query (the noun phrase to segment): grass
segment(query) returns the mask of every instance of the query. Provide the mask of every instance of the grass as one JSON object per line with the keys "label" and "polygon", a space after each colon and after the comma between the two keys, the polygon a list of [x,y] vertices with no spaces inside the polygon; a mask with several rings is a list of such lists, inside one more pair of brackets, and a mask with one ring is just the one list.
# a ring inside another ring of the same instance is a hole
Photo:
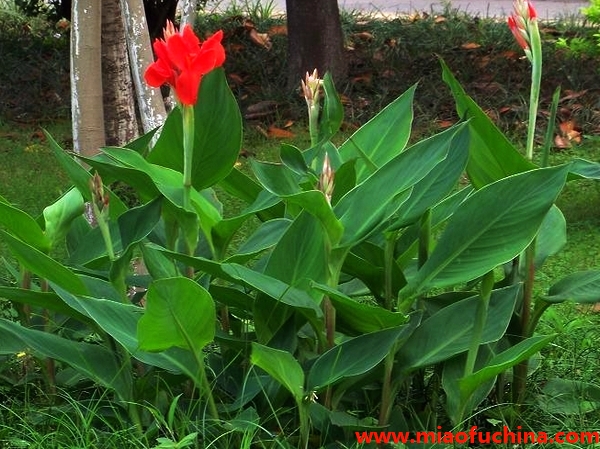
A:
{"label": "grass", "polygon": [[[471,95],[516,142],[524,142],[528,72],[527,64],[520,56],[504,23],[485,19],[478,20],[449,9],[442,16],[405,18],[383,21],[354,14],[343,15],[350,66],[350,81],[337,85],[347,110],[343,133],[349,133],[413,84],[419,82],[415,110],[415,134],[420,137],[437,131],[457,119],[450,95],[441,80],[438,57],[445,60]],[[211,14],[200,17],[198,25],[201,29],[225,28],[228,38],[228,59],[226,68],[233,89],[246,116],[261,102],[269,101],[266,113],[258,118],[247,118],[244,150],[252,158],[272,160],[276,157],[280,141],[269,136],[268,127],[284,128],[291,121],[292,142],[303,148],[309,140],[305,128],[303,99],[285,88],[285,36],[272,34],[273,48],[269,51],[250,43],[243,30],[243,16],[250,14],[262,33],[282,24],[281,19],[269,15],[269,5],[253,8],[246,1],[228,14]],[[0,406],[0,448],[143,447],[158,441],[141,440],[100,396],[83,402],[70,390],[52,408],[43,396],[14,398]],[[573,121],[585,139],[573,148],[552,152],[551,164],[557,164],[578,157],[600,161],[600,141],[592,137],[600,132],[597,89],[598,67],[597,47],[581,45],[596,30],[566,19],[544,27],[545,66],[541,113],[544,118],[554,88],[560,84],[564,88],[559,111],[559,122]],[[533,375],[531,400],[533,405],[518,421],[536,431],[597,429],[600,422],[600,411],[561,414],[538,406],[548,380],[555,377],[584,382],[595,382],[600,363],[598,344],[600,316],[592,307],[563,304],[547,311],[539,327],[542,333],[558,333],[558,338],[543,352],[544,362]],[[0,127],[0,194],[35,217],[68,187],[68,181],[54,161],[40,128],[44,127],[61,143],[69,147],[70,126],[62,107],[52,116],[48,111],[20,110],[12,117],[8,113]],[[568,244],[559,254],[551,257],[538,276],[538,295],[567,273],[600,266],[600,184],[592,181],[577,181],[569,184],[557,201],[568,222]],[[23,386],[8,383],[8,360],[0,361],[4,382],[0,382],[0,396],[3,400],[23,391]],[[173,447],[184,435],[167,431],[162,434],[174,443],[155,447]],[[55,81],[52,85],[60,98],[67,98],[61,90],[65,83]],[[34,90],[23,104],[40,104]],[[0,268],[0,284],[10,282],[9,275]],[[576,395],[567,399],[575,403],[583,403],[583,398]],[[5,91],[10,101],[16,101],[15,92]],[[240,158],[241,167],[248,168],[248,159]],[[491,405],[501,418],[502,406]],[[50,85],[41,79],[36,88]],[[6,251],[0,245],[0,256],[6,257]]]}

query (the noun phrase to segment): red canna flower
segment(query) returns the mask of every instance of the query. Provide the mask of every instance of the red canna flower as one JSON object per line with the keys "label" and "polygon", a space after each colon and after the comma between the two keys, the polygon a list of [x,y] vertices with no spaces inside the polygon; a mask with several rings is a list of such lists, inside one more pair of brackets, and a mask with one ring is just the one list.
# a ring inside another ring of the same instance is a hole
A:
{"label": "red canna flower", "polygon": [[173,88],[180,103],[184,105],[194,105],[197,100],[197,94],[202,77],[213,69],[222,66],[225,60],[225,51],[221,43],[223,33],[221,29],[203,42],[197,37],[190,26],[186,25],[181,33],[177,32],[175,26],[169,21],[164,31],[164,38],[155,40],[153,46],[157,60],[147,68],[144,76],[147,83],[153,87],[159,87],[164,84],[168,84]]}

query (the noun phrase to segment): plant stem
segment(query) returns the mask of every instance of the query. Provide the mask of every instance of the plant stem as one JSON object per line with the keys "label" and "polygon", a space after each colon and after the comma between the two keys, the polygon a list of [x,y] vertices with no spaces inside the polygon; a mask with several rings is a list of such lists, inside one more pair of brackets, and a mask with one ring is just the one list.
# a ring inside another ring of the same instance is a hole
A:
{"label": "plant stem", "polygon": [[531,45],[531,57],[532,71],[530,96],[529,115],[526,154],[527,159],[531,161],[533,158],[533,153],[537,116],[539,100],[542,72],[542,56],[541,41],[537,21],[532,21],[531,26],[532,29],[530,33]]}
{"label": "plant stem", "polygon": [[393,274],[394,254],[397,235],[397,231],[395,231],[386,236],[386,242],[384,250],[384,264],[385,262],[384,271],[385,280],[384,291],[384,300],[386,310],[391,310],[393,306]]}
{"label": "plant stem", "polygon": [[559,99],[561,90],[560,86],[556,88],[556,89],[553,95],[552,100],[548,125],[544,141],[544,145],[542,151],[542,158],[541,167],[548,167],[549,163],[549,154],[553,139]]}
{"label": "plant stem", "polygon": [[472,333],[471,342],[467,355],[467,359],[465,364],[464,377],[468,376],[474,372],[478,352],[486,322],[490,298],[494,282],[494,275],[493,270],[485,274],[482,279],[481,283],[480,300],[477,304],[475,320]]}
{"label": "plant stem", "polygon": [[192,184],[192,169],[195,133],[194,116],[194,110],[193,106],[186,105],[182,105],[181,108],[183,123],[183,141],[184,159],[183,182],[184,193],[183,202],[184,209],[191,211],[190,195]]}
{"label": "plant stem", "polygon": [[[523,295],[520,325],[521,323],[521,338],[524,339],[528,337],[528,333],[530,328],[532,299],[533,293],[533,287],[535,279],[535,240],[525,249],[525,263],[526,275],[523,290]],[[525,360],[514,367],[513,372],[513,402],[519,406],[522,402],[524,397],[526,385],[526,381],[528,369],[528,360]]]}

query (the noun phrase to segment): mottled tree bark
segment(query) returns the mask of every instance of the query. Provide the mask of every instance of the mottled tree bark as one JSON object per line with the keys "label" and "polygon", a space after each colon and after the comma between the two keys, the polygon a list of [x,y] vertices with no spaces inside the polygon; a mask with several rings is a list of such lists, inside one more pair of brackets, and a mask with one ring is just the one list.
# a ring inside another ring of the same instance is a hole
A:
{"label": "mottled tree bark", "polygon": [[294,88],[299,85],[306,72],[311,72],[316,68],[321,76],[328,70],[333,76],[335,81],[341,82],[347,78],[347,64],[344,52],[344,44],[339,9],[337,0],[286,0],[288,35],[288,87]]}
{"label": "mottled tree bark", "polygon": [[160,89],[152,88],[145,83],[143,76],[145,70],[154,60],[151,43],[146,22],[143,0],[120,0],[122,13],[125,18],[125,24],[126,38],[133,81],[135,88],[143,131],[147,132],[163,124],[166,118],[166,110]]}
{"label": "mottled tree bark", "polygon": [[110,146],[122,146],[139,135],[138,123],[136,116],[135,94],[132,81],[126,41],[124,23],[120,7],[120,0],[103,0],[102,11],[102,73],[104,110],[105,132],[106,144]]}
{"label": "mottled tree bark", "polygon": [[103,107],[101,53],[101,0],[76,0],[73,2],[71,36],[71,98],[72,122],[74,150],[83,155],[92,155],[98,152],[99,147],[104,146],[104,130]]}

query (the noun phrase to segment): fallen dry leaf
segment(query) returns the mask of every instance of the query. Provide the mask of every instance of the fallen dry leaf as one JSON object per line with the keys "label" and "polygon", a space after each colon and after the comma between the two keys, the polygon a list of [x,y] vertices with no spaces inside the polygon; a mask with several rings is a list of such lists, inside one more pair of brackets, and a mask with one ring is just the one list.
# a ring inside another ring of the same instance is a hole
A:
{"label": "fallen dry leaf", "polygon": [[461,45],[461,48],[467,50],[471,50],[480,48],[482,46],[479,44],[474,42],[470,42]]}
{"label": "fallen dry leaf", "polygon": [[288,33],[287,26],[285,25],[276,25],[268,29],[267,34],[270,36],[287,35]]}
{"label": "fallen dry leaf", "polygon": [[291,131],[284,129],[279,128],[274,126],[270,126],[268,129],[267,133],[268,137],[273,138],[284,139],[293,138],[295,135]]}
{"label": "fallen dry leaf", "polygon": [[263,47],[269,51],[272,47],[272,43],[268,34],[264,33],[260,33],[255,29],[251,29],[249,32],[249,37],[251,41],[258,45]]}
{"label": "fallen dry leaf", "polygon": [[554,139],[554,143],[557,148],[562,149],[571,148],[573,144],[577,144],[581,143],[582,139],[581,132],[576,126],[575,122],[571,120],[567,120],[559,124],[559,134],[556,135]]}

